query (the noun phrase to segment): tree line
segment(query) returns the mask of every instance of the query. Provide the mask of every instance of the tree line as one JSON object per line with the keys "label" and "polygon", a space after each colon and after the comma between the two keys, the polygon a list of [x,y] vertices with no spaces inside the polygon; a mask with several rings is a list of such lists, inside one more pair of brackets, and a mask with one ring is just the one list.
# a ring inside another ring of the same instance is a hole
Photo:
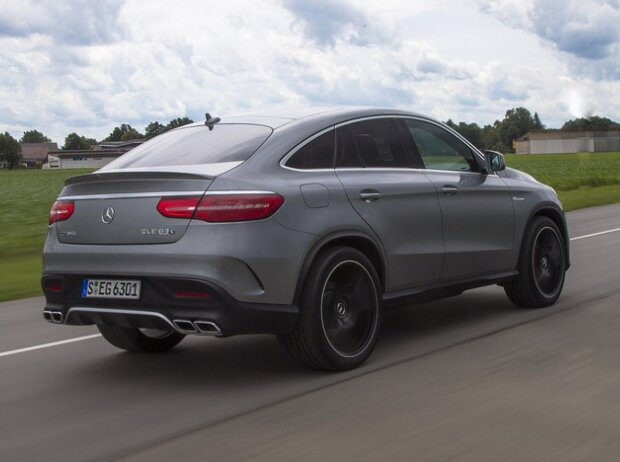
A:
{"label": "tree line", "polygon": [[[480,126],[475,123],[460,122],[456,123],[450,119],[446,123],[480,149],[489,149],[507,153],[514,152],[513,141],[534,129],[545,129],[544,125],[536,112],[532,113],[524,107],[516,107],[506,111],[504,118],[488,125]],[[106,138],[100,141],[80,135],[75,132],[67,134],[62,150],[87,150],[98,144],[106,142],[116,142],[137,139],[147,140],[167,131],[194,122],[189,117],[180,117],[171,120],[165,125],[157,121],[151,122],[145,127],[143,134],[129,124],[124,123],[114,128]],[[38,143],[51,142],[50,138],[35,129],[24,132],[19,142],[7,132],[0,134],[0,164],[4,163],[10,168],[14,168],[21,163],[21,143]],[[619,124],[606,117],[592,116],[585,118],[575,118],[564,123],[560,129],[565,130],[612,129],[620,128]]]}

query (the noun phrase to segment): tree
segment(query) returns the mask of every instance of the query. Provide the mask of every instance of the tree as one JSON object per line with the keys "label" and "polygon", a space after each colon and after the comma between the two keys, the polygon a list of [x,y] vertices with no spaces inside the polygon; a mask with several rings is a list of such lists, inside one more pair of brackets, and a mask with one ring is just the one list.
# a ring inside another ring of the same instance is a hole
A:
{"label": "tree", "polygon": [[538,126],[543,126],[539,118],[537,123],[530,112],[530,111],[522,107],[507,110],[504,119],[500,122],[499,127],[500,141],[505,147],[505,151],[515,152],[512,147],[512,142]]}
{"label": "tree", "polygon": [[166,126],[166,131],[169,130],[188,124],[195,122],[191,119],[187,117],[182,117],[184,118],[180,118],[172,119]]}
{"label": "tree", "polygon": [[447,125],[452,128],[468,140],[472,144],[477,147],[483,147],[483,133],[481,128],[475,123],[469,123],[461,122],[457,125],[452,121],[448,119]]}
{"label": "tree", "polygon": [[9,169],[13,169],[18,166],[22,158],[22,150],[21,146],[18,141],[14,138],[7,132],[3,133],[5,134],[0,134],[0,162],[6,163]]}
{"label": "tree", "polygon": [[74,132],[71,133],[66,136],[63,150],[90,150],[93,145],[97,144],[97,141],[94,139],[81,136]]}
{"label": "tree", "polygon": [[600,129],[609,129],[620,128],[620,124],[617,123],[608,118],[596,116],[592,116],[588,118],[578,118],[571,120],[567,121],[562,127],[563,130],[577,130]]}
{"label": "tree", "polygon": [[[125,141],[129,139],[142,138],[145,136],[141,134],[130,125],[124,123],[119,126],[114,128],[110,135],[103,141]],[[122,138],[125,136],[129,136],[129,138]],[[129,133],[129,135],[125,134]]]}
{"label": "tree", "polygon": [[42,133],[36,130],[32,130],[28,131],[25,131],[19,142],[22,143],[46,143],[51,142],[51,139],[46,136]]}
{"label": "tree", "polygon": [[121,137],[121,141],[127,141],[135,139],[140,139],[145,137],[136,130],[132,128],[124,133],[123,133]]}
{"label": "tree", "polygon": [[145,128],[145,137],[146,139],[150,139],[156,136],[165,132],[166,131],[166,127],[164,125],[157,121],[153,122],[150,122]]}
{"label": "tree", "polygon": [[539,117],[537,112],[535,112],[534,115],[534,127],[532,128],[539,129],[545,129],[545,125],[543,124],[542,123]]}

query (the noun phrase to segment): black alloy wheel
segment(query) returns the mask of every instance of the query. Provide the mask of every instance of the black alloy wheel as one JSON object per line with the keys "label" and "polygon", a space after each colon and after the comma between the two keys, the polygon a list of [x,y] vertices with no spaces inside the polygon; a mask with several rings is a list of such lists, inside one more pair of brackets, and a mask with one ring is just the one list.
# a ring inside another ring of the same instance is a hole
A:
{"label": "black alloy wheel", "polygon": [[295,329],[291,333],[278,335],[280,343],[293,359],[305,367],[319,370],[342,371],[356,368],[368,358],[375,346],[381,319],[381,285],[375,268],[366,255],[352,247],[334,246],[326,249],[317,256],[309,271],[299,302],[300,312]]}
{"label": "black alloy wheel", "polygon": [[561,294],[565,278],[566,266],[566,259],[565,244],[563,236],[555,222],[548,217],[540,216],[534,218],[525,233],[521,250],[518,267],[519,275],[515,280],[505,283],[504,288],[509,299],[518,306],[530,308],[539,308],[549,306],[555,303]]}
{"label": "black alloy wheel", "polygon": [[332,269],[325,282],[321,304],[321,318],[323,330],[327,340],[333,349],[343,356],[351,357],[357,355],[366,347],[376,325],[376,289],[373,283],[372,277],[366,268],[356,260],[346,260],[341,262]]}

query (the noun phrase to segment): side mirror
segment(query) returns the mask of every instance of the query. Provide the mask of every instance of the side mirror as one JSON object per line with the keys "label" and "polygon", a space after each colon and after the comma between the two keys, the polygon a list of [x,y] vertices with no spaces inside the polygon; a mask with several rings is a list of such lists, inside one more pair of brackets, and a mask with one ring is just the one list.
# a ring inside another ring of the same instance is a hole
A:
{"label": "side mirror", "polygon": [[505,159],[503,154],[499,152],[490,150],[485,150],[484,153],[491,171],[496,172],[505,170],[506,166]]}

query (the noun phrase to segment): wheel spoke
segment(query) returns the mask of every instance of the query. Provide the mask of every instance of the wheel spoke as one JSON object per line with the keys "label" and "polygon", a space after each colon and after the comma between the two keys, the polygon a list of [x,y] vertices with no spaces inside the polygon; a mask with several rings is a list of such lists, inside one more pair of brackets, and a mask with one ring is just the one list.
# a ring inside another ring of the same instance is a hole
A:
{"label": "wheel spoke", "polygon": [[354,355],[365,348],[371,338],[376,320],[377,301],[374,282],[365,268],[356,261],[342,262],[330,275],[325,287],[322,299],[322,318],[326,336],[333,348],[344,355]]}

